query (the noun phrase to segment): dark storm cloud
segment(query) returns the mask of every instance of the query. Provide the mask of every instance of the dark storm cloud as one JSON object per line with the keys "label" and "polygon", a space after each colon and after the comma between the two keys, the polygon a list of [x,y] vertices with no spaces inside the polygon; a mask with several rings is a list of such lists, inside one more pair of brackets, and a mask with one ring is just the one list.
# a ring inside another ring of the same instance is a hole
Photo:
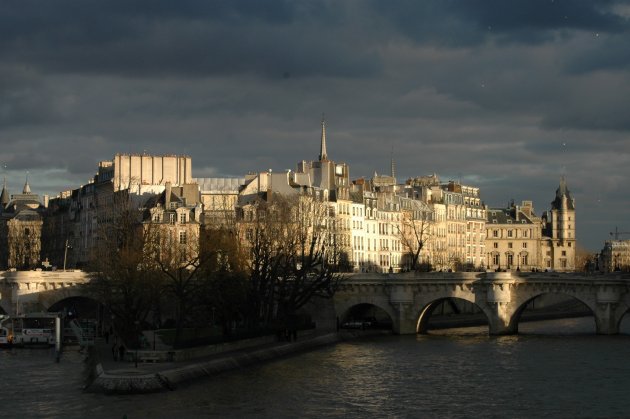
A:
{"label": "dark storm cloud", "polygon": [[273,77],[301,77],[315,74],[347,77],[373,73],[379,69],[378,57],[366,49],[358,49],[354,44],[345,42],[326,29],[334,20],[335,11],[343,14],[343,7],[331,8],[328,2],[263,2],[250,0],[231,2],[186,1],[182,2],[157,1],[137,2],[113,1],[11,2],[0,14],[0,56],[46,71],[80,73],[115,74],[136,77],[159,76],[203,76],[219,74],[250,73]]}
{"label": "dark storm cloud", "polygon": [[[579,51],[570,55],[567,59],[565,69],[569,74],[580,75],[602,70],[621,71],[630,69],[630,37],[630,31],[611,37],[604,40],[602,36],[601,42],[593,42]],[[599,34],[594,35],[599,39]]]}
{"label": "dark storm cloud", "polygon": [[580,230],[595,234],[596,219],[619,220],[617,207],[629,204],[618,192],[627,184],[630,159],[627,111],[630,99],[628,2],[598,1],[480,1],[338,1],[334,0],[290,1],[186,1],[7,0],[0,8],[0,164],[8,164],[13,192],[23,185],[25,171],[30,171],[33,190],[51,193],[83,185],[95,172],[98,161],[109,159],[116,153],[191,154],[195,176],[241,176],[250,171],[294,169],[297,160],[318,158],[320,113],[327,113],[329,157],[350,164],[352,178],[388,172],[392,150],[400,179],[437,172],[443,180],[458,179],[482,187],[482,196],[490,205],[505,205],[509,199],[533,199],[538,211],[547,210],[561,174],[566,173],[580,209]]}
{"label": "dark storm cloud", "polygon": [[404,35],[420,43],[432,43],[452,47],[470,47],[487,41],[493,38],[501,42],[538,43],[552,40],[562,30],[585,30],[615,33],[627,30],[628,26],[627,19],[614,13],[611,9],[616,2],[607,0],[593,1],[547,0],[517,0],[513,1],[497,0],[426,1],[422,2],[411,0],[398,1],[394,4],[373,0],[374,8],[391,19],[395,28],[399,28]]}

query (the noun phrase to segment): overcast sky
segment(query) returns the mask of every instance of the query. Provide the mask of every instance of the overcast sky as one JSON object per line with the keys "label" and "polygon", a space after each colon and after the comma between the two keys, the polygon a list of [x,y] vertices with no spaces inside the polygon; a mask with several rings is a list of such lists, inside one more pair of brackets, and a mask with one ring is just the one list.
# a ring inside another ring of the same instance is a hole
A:
{"label": "overcast sky", "polygon": [[3,0],[0,6],[0,164],[12,193],[20,192],[28,171],[32,191],[53,194],[85,184],[95,171],[99,160],[110,160],[115,153],[185,154],[192,156],[194,177],[242,176],[249,171],[294,169],[298,161],[318,158],[321,114],[326,114],[329,159],[348,162],[353,179],[389,172],[391,154],[395,159],[398,179],[437,173],[443,181],[451,179],[480,187],[483,199],[491,207],[505,207],[509,201],[533,200],[537,215],[548,209],[563,174],[575,199],[578,241],[591,250],[599,250],[617,225],[621,231],[630,231],[630,192],[630,5],[629,1],[497,0],[428,1],[332,0],[276,1],[64,0]]}

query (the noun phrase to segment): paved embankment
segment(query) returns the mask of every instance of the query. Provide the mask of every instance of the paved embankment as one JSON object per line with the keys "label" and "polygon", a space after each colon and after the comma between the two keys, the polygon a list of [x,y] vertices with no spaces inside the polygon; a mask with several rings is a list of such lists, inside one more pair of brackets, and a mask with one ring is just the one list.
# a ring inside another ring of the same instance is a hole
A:
{"label": "paved embankment", "polygon": [[240,368],[308,350],[366,334],[365,332],[344,332],[342,333],[330,333],[306,337],[294,342],[282,342],[268,343],[261,346],[231,351],[207,357],[180,362],[152,363],[114,362],[110,353],[109,346],[102,341],[97,342],[92,352],[95,365],[95,370],[92,382],[86,386],[86,391],[122,394],[147,393],[175,389],[178,384],[199,378],[210,376],[229,370]]}

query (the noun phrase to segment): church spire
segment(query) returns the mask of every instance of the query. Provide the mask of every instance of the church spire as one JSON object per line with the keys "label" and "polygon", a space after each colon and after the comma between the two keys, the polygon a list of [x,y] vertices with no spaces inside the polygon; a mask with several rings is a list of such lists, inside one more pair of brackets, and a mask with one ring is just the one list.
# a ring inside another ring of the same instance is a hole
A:
{"label": "church spire", "polygon": [[391,177],[395,179],[396,178],[395,163],[393,153],[393,148],[392,146],[391,159]]}
{"label": "church spire", "polygon": [[326,133],[325,118],[324,114],[322,114],[321,129],[321,143],[319,161],[328,161],[326,147]]}

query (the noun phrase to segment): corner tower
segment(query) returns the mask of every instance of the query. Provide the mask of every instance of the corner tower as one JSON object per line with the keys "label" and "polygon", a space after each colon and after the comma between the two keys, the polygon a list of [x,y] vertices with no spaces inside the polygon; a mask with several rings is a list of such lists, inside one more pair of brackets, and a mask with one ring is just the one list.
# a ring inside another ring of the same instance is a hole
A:
{"label": "corner tower", "polygon": [[560,179],[560,184],[556,192],[555,200],[551,203],[552,207],[551,211],[552,217],[552,238],[559,240],[561,242],[575,242],[575,204],[574,200],[571,196],[566,184],[564,176]]}
{"label": "corner tower", "polygon": [[571,195],[567,186],[566,179],[562,176],[558,187],[554,201],[551,202],[551,209],[550,213],[547,217],[546,233],[547,245],[542,248],[547,253],[542,256],[546,261],[547,267],[557,271],[575,271],[576,230],[575,207],[575,202]]}

